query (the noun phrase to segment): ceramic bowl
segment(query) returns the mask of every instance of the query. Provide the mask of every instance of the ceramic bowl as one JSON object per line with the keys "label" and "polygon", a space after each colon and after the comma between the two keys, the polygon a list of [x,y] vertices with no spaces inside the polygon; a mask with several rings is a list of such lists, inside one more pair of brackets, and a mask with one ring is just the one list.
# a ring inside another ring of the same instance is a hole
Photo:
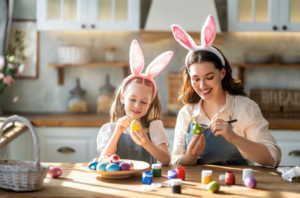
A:
{"label": "ceramic bowl", "polygon": [[247,63],[269,63],[272,59],[273,55],[269,53],[259,52],[249,52],[245,54],[245,59]]}
{"label": "ceramic bowl", "polygon": [[280,58],[282,63],[300,63],[300,53],[282,53],[284,54],[280,54]]}

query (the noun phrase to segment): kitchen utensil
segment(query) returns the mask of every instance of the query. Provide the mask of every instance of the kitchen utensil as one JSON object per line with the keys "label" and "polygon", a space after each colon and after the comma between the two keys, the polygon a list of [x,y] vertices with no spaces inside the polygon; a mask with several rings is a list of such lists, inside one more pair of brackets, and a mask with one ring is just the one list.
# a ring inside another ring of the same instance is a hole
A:
{"label": "kitchen utensil", "polygon": [[245,54],[245,59],[247,63],[269,63],[271,60],[273,56],[273,55],[269,53],[259,52],[249,52]]}
{"label": "kitchen utensil", "polygon": [[284,53],[279,55],[282,63],[300,63],[300,53]]}

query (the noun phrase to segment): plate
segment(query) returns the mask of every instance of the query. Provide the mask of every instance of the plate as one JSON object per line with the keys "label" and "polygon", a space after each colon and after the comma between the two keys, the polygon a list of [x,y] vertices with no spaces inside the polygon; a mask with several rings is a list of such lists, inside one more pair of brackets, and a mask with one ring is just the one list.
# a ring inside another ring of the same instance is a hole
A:
{"label": "plate", "polygon": [[146,171],[150,168],[150,164],[146,162],[142,161],[132,160],[127,160],[125,159],[121,161],[123,161],[126,163],[132,162],[134,165],[134,169],[129,171],[113,171],[115,172],[99,171],[91,170],[88,168],[88,164],[91,162],[87,162],[83,164],[82,164],[81,168],[85,171],[90,172],[88,173],[93,173],[103,178],[115,179],[124,178],[130,177],[132,174],[140,172]]}

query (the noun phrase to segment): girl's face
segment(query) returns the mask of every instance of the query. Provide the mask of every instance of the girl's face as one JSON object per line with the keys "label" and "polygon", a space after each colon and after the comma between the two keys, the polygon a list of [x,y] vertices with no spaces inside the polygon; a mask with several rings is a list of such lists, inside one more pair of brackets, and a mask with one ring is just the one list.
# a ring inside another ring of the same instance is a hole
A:
{"label": "girl's face", "polygon": [[189,71],[190,71],[191,83],[194,89],[203,100],[210,100],[215,98],[219,96],[219,95],[223,90],[221,80],[225,77],[226,71],[224,68],[220,71],[219,70],[215,68],[214,64],[211,62],[205,62],[201,63],[195,63],[191,65]]}
{"label": "girl's face", "polygon": [[139,83],[134,82],[128,86],[126,89],[125,93],[121,96],[121,101],[124,105],[125,111],[127,116],[129,116],[132,120],[136,120],[140,121],[143,116],[147,113],[149,107],[150,107],[152,96],[152,87],[144,85]]}

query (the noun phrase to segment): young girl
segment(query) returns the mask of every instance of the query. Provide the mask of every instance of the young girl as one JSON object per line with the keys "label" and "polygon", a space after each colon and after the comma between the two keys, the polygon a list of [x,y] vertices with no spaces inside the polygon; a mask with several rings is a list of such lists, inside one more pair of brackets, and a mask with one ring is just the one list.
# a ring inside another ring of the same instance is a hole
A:
{"label": "young girl", "polygon": [[[172,57],[173,53],[169,51],[162,54],[152,61],[146,70],[145,74],[140,74],[144,67],[144,58],[143,53],[137,41],[135,40],[131,43],[130,54],[130,67],[132,74],[124,80],[118,90],[117,95],[111,109],[111,123],[108,123],[102,126],[97,137],[97,148],[101,155],[101,156],[115,153],[122,159],[142,160],[151,164],[155,163],[156,159],[165,165],[170,164],[170,155],[168,149],[169,145],[169,141],[161,120],[160,120],[162,112],[160,100],[153,77],[155,76],[168,64]],[[133,120],[137,120],[142,125],[141,133],[135,131],[131,131],[129,127]],[[149,133],[144,132],[149,128]]]}
{"label": "young girl", "polygon": [[[183,76],[183,84],[180,95],[180,99],[185,105],[180,111],[178,115],[175,131],[174,144],[172,155],[172,163],[187,164],[209,164],[232,165],[253,165],[257,163],[265,166],[274,167],[279,165],[281,158],[281,151],[274,138],[268,130],[268,123],[264,118],[257,104],[253,101],[247,98],[243,85],[232,78],[232,71],[229,63],[220,50],[212,46],[216,34],[213,16],[209,16],[204,25],[201,32],[201,46],[197,46],[190,36],[181,28],[176,25],[172,25],[172,29],[175,39],[189,51],[185,61],[186,66]],[[203,134],[194,136],[192,130],[195,123],[199,123],[210,128],[203,131]],[[230,124],[226,121],[237,118],[237,122]]]}

